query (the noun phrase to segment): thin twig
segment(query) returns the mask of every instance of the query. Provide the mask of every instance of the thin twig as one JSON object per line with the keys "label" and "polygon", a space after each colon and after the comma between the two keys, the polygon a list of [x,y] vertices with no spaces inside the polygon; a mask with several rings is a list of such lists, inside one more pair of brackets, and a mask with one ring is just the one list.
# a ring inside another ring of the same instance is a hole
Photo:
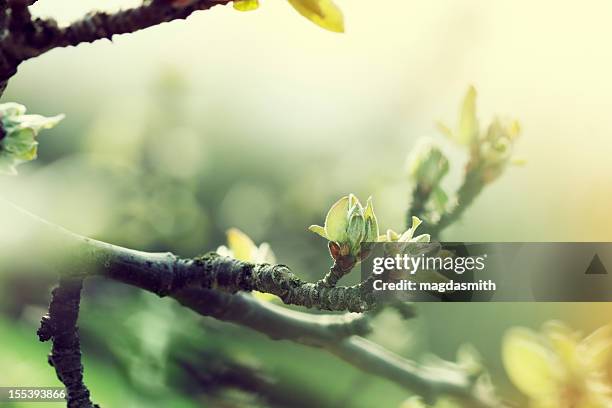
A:
{"label": "thin twig", "polygon": [[330,269],[326,275],[316,283],[322,287],[329,287],[327,288],[335,287],[340,279],[347,274],[351,272],[355,263],[351,262],[348,266],[344,266],[341,262],[335,261]]}

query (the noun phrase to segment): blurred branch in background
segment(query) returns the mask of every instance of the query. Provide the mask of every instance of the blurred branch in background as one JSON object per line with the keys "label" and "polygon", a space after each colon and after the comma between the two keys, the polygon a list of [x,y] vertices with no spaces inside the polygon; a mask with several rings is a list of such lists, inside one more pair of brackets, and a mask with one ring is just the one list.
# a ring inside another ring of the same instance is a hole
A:
{"label": "blurred branch in background", "polygon": [[409,172],[414,184],[410,206],[407,212],[407,222],[410,226],[412,216],[416,216],[424,220],[423,231],[437,237],[447,227],[457,221],[486,186],[499,177],[511,162],[516,164],[520,162],[513,159],[514,145],[520,133],[520,127],[517,121],[494,118],[486,130],[481,130],[476,110],[476,90],[471,86],[466,93],[460,112],[457,125],[452,129],[441,123],[438,124],[439,129],[446,137],[468,151],[468,162],[465,168],[462,183],[456,193],[450,195],[441,184],[449,169],[449,161],[439,147],[430,142],[424,143],[417,147],[409,158]]}
{"label": "blurred branch in background", "polygon": [[207,398],[218,396],[228,389],[233,389],[248,393],[254,401],[249,401],[248,406],[253,406],[260,402],[265,406],[283,408],[287,407],[304,408],[318,407],[323,408],[330,408],[336,406],[333,401],[327,400],[321,397],[304,382],[297,385],[278,376],[271,375],[262,367],[237,360],[219,350],[210,350],[194,345],[183,347],[173,360],[181,369],[183,375],[173,381],[181,389],[194,397],[203,396]]}

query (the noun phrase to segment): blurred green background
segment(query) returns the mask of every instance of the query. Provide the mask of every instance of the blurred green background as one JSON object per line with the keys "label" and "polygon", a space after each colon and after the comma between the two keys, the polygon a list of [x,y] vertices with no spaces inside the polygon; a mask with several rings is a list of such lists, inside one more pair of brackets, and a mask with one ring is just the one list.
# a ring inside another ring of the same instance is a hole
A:
{"label": "blurred green background", "polygon": [[[402,229],[411,188],[405,171],[405,158],[419,137],[439,139],[453,161],[451,183],[456,183],[465,161],[464,153],[443,141],[434,128],[436,119],[454,123],[458,104],[469,83],[479,90],[479,112],[483,123],[499,112],[519,119],[524,129],[518,153],[529,164],[511,170],[489,187],[444,238],[453,241],[608,241],[612,237],[610,160],[612,123],[609,118],[612,60],[610,15],[612,4],[603,0],[569,4],[547,1],[492,2],[484,0],[427,2],[338,0],[345,13],[348,33],[338,36],[319,29],[294,13],[284,1],[269,0],[255,13],[237,13],[230,7],[217,7],[188,19],[91,45],[55,50],[22,65],[2,99],[24,103],[32,113],[68,115],[57,128],[42,134],[39,161],[22,166],[18,177],[0,179],[1,194],[37,214],[78,233],[133,248],[193,256],[224,244],[224,230],[237,226],[258,242],[269,241],[278,258],[307,280],[319,279],[330,265],[324,241],[305,230],[308,225],[321,222],[329,205],[343,194],[372,195],[383,228]],[[266,406],[264,402],[220,382],[214,369],[231,363],[269,388],[268,403],[281,400],[286,389],[301,395],[310,406],[397,407],[409,394],[392,384],[361,373],[325,353],[284,342],[274,342],[248,330],[194,315],[173,303],[114,283],[97,280],[87,282],[80,322],[87,380],[96,401],[107,407]],[[499,361],[499,344],[504,331],[515,325],[538,327],[544,320],[561,319],[587,332],[607,322],[612,307],[602,304],[420,304],[418,319],[406,322],[390,311],[377,318],[372,339],[401,354],[418,359],[429,351],[451,359],[460,344],[473,343],[484,356],[494,380],[507,395],[511,393]],[[48,302],[54,275],[32,268],[0,270],[0,385],[59,385],[46,361],[49,345],[36,342],[35,328]],[[101,4],[93,1],[40,0],[33,8],[38,15],[54,15],[64,23]],[[0,232],[14,240],[14,226],[3,225]],[[103,7],[111,9],[125,2],[107,1]]]}

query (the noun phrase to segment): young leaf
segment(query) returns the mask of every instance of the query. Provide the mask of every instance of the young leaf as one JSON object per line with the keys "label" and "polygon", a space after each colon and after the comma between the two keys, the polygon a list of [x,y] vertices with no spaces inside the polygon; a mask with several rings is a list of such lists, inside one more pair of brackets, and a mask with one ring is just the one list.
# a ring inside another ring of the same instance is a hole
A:
{"label": "young leaf", "polygon": [[233,4],[234,9],[241,11],[250,11],[255,10],[259,8],[259,0],[236,0]]}
{"label": "young leaf", "polygon": [[229,248],[233,254],[234,258],[244,261],[252,261],[253,255],[257,248],[253,241],[245,234],[241,231],[235,228],[232,228],[227,231],[227,240]]}
{"label": "young leaf", "polygon": [[541,339],[528,329],[511,329],[504,339],[502,347],[502,358],[509,377],[519,390],[528,396],[536,400],[544,398],[548,395],[556,395],[557,391],[556,380],[563,372],[560,362],[551,350],[543,344]]}
{"label": "young leaf", "polygon": [[396,238],[395,241],[404,242],[408,242],[412,240],[415,232],[418,227],[422,224],[422,220],[415,216],[412,216],[412,226],[407,230]]}
{"label": "young leaf", "polygon": [[479,132],[479,126],[476,114],[476,100],[477,94],[474,87],[471,85],[464,99],[458,125],[456,137],[457,142],[463,145],[471,145],[476,139]]}
{"label": "young leaf", "polygon": [[327,239],[327,235],[324,227],[317,225],[311,225],[308,229],[308,230],[317,234],[321,236],[322,237]]}
{"label": "young leaf", "polygon": [[345,196],[333,204],[326,217],[324,229],[327,237],[330,241],[339,242],[346,242],[347,238],[347,234],[346,231],[348,226],[349,196]]}
{"label": "young leaf", "polygon": [[14,103],[0,104],[0,126],[2,127],[3,135],[0,139],[0,174],[9,174],[13,175],[17,173],[16,168],[19,164],[36,159],[38,142],[36,141],[36,137],[41,130],[54,127],[65,116],[61,115],[50,117],[46,117],[38,115],[25,115],[26,110],[24,106]]}
{"label": "young leaf", "polygon": [[330,0],[288,0],[291,5],[302,15],[314,23],[323,28],[333,32],[344,32],[344,24],[343,15],[340,9]]}
{"label": "young leaf", "polygon": [[374,212],[373,205],[371,196],[370,198],[369,196],[366,207],[364,211],[364,215],[366,222],[365,237],[365,241],[370,242],[376,242],[380,233],[377,218]]}

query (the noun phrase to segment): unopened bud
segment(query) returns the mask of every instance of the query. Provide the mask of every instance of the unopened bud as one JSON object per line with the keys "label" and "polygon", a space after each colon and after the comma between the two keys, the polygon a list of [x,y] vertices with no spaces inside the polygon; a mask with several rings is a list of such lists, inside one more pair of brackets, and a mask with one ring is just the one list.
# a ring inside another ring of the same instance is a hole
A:
{"label": "unopened bud", "polygon": [[365,219],[361,213],[355,213],[350,216],[347,232],[348,238],[352,250],[356,250],[364,237]]}

